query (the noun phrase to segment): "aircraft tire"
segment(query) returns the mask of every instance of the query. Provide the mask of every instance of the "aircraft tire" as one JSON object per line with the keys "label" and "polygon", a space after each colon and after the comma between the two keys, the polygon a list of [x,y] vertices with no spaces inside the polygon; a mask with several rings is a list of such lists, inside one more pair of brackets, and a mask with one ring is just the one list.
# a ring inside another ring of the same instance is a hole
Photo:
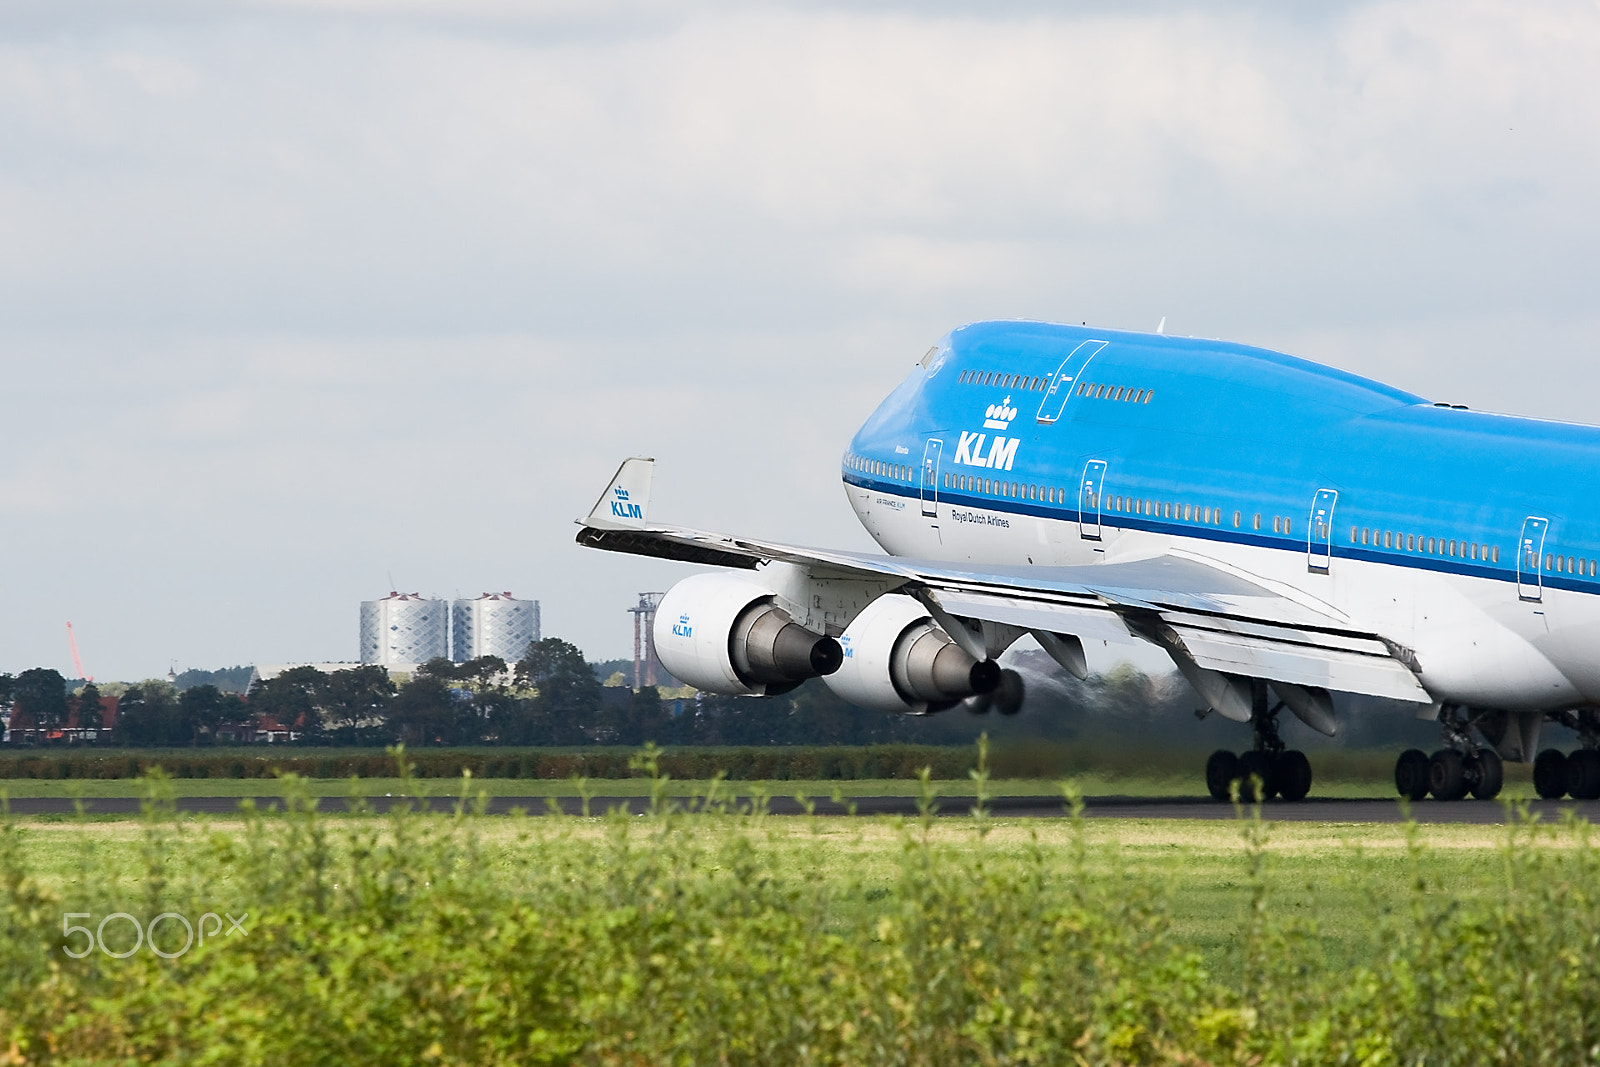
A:
{"label": "aircraft tire", "polygon": [[1420,749],[1408,749],[1401,753],[1397,760],[1395,768],[1395,784],[1399,795],[1413,802],[1425,799],[1429,791],[1429,756]]}
{"label": "aircraft tire", "polygon": [[1538,754],[1533,765],[1533,783],[1539,797],[1549,800],[1560,799],[1566,795],[1568,784],[1568,757],[1558,749],[1545,749]]}
{"label": "aircraft tire", "polygon": [[[1253,750],[1242,753],[1239,758],[1238,774],[1241,781],[1240,798],[1247,802],[1271,800],[1275,793],[1274,761],[1272,755],[1264,751]],[[1257,795],[1252,783],[1252,778],[1260,778],[1259,796]]]}
{"label": "aircraft tire", "polygon": [[1567,791],[1574,800],[1591,800],[1600,799],[1600,751],[1589,749],[1581,749],[1570,754],[1567,760]]}
{"label": "aircraft tire", "polygon": [[1313,778],[1312,769],[1308,759],[1304,753],[1298,750],[1288,750],[1279,754],[1273,767],[1275,791],[1286,801],[1301,801],[1309,792]]}
{"label": "aircraft tire", "polygon": [[1469,776],[1474,780],[1469,792],[1475,799],[1490,800],[1499,795],[1503,785],[1503,762],[1495,750],[1486,747],[1479,748],[1469,761]]}
{"label": "aircraft tire", "polygon": [[1225,802],[1231,800],[1231,784],[1239,778],[1239,757],[1229,750],[1216,750],[1208,759],[1205,772],[1207,791],[1214,800]]}
{"label": "aircraft tire", "polygon": [[1435,799],[1443,801],[1455,801],[1465,797],[1468,790],[1466,775],[1465,759],[1460,752],[1453,749],[1444,749],[1434,753],[1429,762],[1429,788]]}

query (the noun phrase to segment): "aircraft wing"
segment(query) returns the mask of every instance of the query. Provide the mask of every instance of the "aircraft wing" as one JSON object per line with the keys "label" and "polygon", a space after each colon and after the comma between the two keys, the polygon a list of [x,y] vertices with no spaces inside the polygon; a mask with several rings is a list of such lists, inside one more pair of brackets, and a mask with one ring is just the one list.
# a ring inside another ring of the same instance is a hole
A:
{"label": "aircraft wing", "polygon": [[628,459],[579,530],[577,542],[588,547],[723,567],[753,569],[769,562],[795,563],[820,576],[888,580],[897,591],[917,597],[954,639],[982,658],[982,624],[1009,626],[1036,634],[1092,639],[1143,639],[1163,648],[1218,711],[1232,718],[1249,718],[1235,694],[1220,692],[1211,673],[1423,703],[1433,699],[1418,681],[1415,655],[1375,634],[1353,627],[1334,608],[1291,589],[1180,552],[1131,562],[1061,567],[981,566],[797,546],[645,522],[652,460]]}

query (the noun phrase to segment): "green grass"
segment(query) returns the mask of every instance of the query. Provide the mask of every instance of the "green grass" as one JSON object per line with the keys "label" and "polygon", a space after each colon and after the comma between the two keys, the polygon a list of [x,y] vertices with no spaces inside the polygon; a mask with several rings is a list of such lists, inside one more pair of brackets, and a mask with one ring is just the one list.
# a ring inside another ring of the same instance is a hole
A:
{"label": "green grass", "polygon": [[[1410,895],[1407,827],[1402,824],[1335,825],[1290,823],[1269,825],[1265,876],[1275,914],[1316,920],[1318,945],[1344,963],[1371,963],[1381,946],[1373,918],[1402,908]],[[1214,967],[1224,965],[1249,907],[1247,847],[1241,824],[1223,821],[1120,819],[1087,821],[1083,829],[1092,877],[1152,887],[1181,887],[1169,903],[1175,936]],[[905,820],[772,819],[761,826],[761,846],[775,866],[818,886],[846,911],[873,912],[889,899],[903,850]],[[50,892],[66,899],[88,883],[125,900],[145,894],[146,830],[137,820],[24,821],[26,865]],[[1499,826],[1432,825],[1415,829],[1417,840],[1428,852],[1425,874],[1444,889],[1463,898],[1492,893],[1500,873],[1493,861],[1507,833]],[[565,853],[563,863],[592,846],[605,820],[555,820],[572,825],[549,827],[513,819],[490,819],[473,830],[490,860],[488,872],[516,869],[532,853]],[[1052,870],[1067,866],[1076,834],[1070,822],[992,819],[985,847],[998,865],[1019,865],[1029,851],[1038,848]],[[165,871],[176,881],[204,878],[219,836],[238,844],[246,824],[240,819],[192,818],[178,821],[166,842]],[[971,822],[940,820],[929,839],[957,849],[975,845]],[[740,827],[737,821],[709,819],[682,830],[712,844]],[[426,816],[435,826],[450,823],[449,815]]]}
{"label": "green grass", "polygon": [[[0,822],[0,1056],[36,1062],[763,1064],[1344,1063],[1589,1063],[1600,1045],[1600,856],[1584,823],[1546,827],[1519,815],[1505,826],[1272,824],[1247,811],[1237,821],[776,818],[718,810],[686,815],[657,776],[647,816],[481,818],[471,812],[320,817],[300,782],[290,781],[287,813],[176,818],[165,782],[152,783],[157,805],[140,821]],[[147,952],[73,960],[64,952],[63,915],[88,912],[90,925],[116,910],[134,917],[249,912],[248,934],[166,960]]]}

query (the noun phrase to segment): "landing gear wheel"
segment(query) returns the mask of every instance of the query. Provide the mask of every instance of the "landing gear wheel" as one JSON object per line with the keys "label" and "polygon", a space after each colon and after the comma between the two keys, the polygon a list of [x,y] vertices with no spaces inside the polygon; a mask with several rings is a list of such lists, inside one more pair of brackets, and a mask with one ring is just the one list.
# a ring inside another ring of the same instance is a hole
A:
{"label": "landing gear wheel", "polygon": [[1277,755],[1274,768],[1274,789],[1285,801],[1302,801],[1309,792],[1312,782],[1312,769],[1307,758],[1303,752],[1296,750],[1287,750]]}
{"label": "landing gear wheel", "polygon": [[1495,798],[1501,790],[1503,783],[1503,763],[1497,752],[1490,748],[1479,748],[1468,761],[1468,777],[1474,781],[1470,788],[1471,795],[1476,799],[1487,800]]}
{"label": "landing gear wheel", "polygon": [[1434,753],[1429,762],[1429,788],[1435,799],[1443,801],[1455,801],[1465,797],[1468,787],[1466,776],[1465,759],[1460,752],[1453,749],[1444,749]]}
{"label": "landing gear wheel", "polygon": [[1568,788],[1568,758],[1562,751],[1554,749],[1546,749],[1539,753],[1533,764],[1533,782],[1536,791],[1541,798],[1549,800],[1559,799],[1565,796]]}
{"label": "landing gear wheel", "polygon": [[1591,800],[1600,799],[1600,750],[1581,749],[1570,754],[1567,760],[1567,791],[1574,800]]}
{"label": "landing gear wheel", "polygon": [[1239,768],[1239,758],[1232,751],[1218,750],[1209,757],[1206,767],[1205,776],[1208,792],[1214,800],[1226,802],[1231,799],[1231,784],[1240,777]]}
{"label": "landing gear wheel", "polygon": [[[1240,799],[1246,802],[1266,801],[1271,799],[1275,793],[1274,758],[1270,753],[1258,750],[1251,750],[1240,755],[1238,770],[1241,781]],[[1260,779],[1259,793],[1252,779]]]}
{"label": "landing gear wheel", "polygon": [[1428,794],[1430,786],[1429,777],[1429,756],[1419,749],[1410,749],[1401,753],[1397,760],[1394,775],[1396,788],[1399,795],[1413,802],[1423,800]]}

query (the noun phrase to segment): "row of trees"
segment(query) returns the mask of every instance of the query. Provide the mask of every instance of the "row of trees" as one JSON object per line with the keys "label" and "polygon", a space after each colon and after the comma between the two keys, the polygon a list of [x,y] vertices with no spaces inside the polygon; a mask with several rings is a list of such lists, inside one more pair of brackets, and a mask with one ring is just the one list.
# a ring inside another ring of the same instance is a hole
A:
{"label": "row of trees", "polygon": [[[180,689],[158,680],[128,686],[119,693],[112,743],[133,746],[188,746],[238,735],[242,724],[291,730],[302,744],[379,745],[401,741],[411,745],[725,745],[919,743],[964,744],[986,730],[999,741],[1029,738],[1103,746],[1243,747],[1246,737],[1224,724],[1194,717],[1200,700],[1178,675],[1148,676],[1127,666],[1080,682],[1057,670],[1042,653],[1022,653],[1014,662],[1027,679],[1029,698],[1023,714],[1011,719],[954,712],[922,718],[852,708],[815,680],[777,698],[662,697],[657,690],[603,686],[578,648],[556,637],[539,642],[515,665],[491,656],[461,664],[435,659],[399,686],[377,665],[327,673],[301,666],[256,684],[243,696],[206,684]],[[38,667],[17,676],[0,675],[0,700],[12,703],[14,736],[19,725],[48,731],[66,724],[75,705],[79,724],[98,726],[102,693],[91,683],[71,698],[59,673]],[[1406,746],[1427,741],[1410,736],[1419,729],[1406,709],[1365,707],[1341,697],[1345,743]],[[1315,745],[1317,737],[1284,716],[1296,744]]]}

